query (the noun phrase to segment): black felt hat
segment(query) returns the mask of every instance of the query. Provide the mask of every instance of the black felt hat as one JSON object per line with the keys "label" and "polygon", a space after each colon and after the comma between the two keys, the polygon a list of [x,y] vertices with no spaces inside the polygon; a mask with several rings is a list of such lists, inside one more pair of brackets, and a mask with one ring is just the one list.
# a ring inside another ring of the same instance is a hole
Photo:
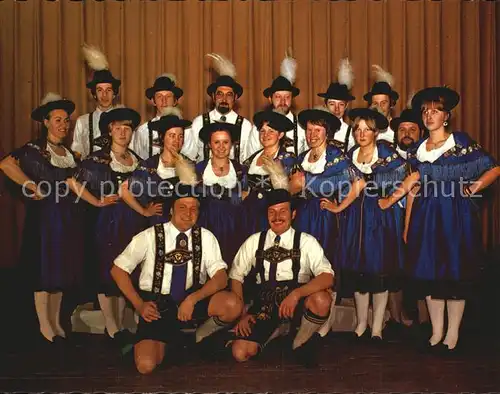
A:
{"label": "black felt hat", "polygon": [[334,115],[325,109],[308,109],[301,111],[298,115],[298,121],[301,126],[305,129],[307,128],[307,121],[323,121],[330,125],[330,132],[329,137],[332,137],[335,132],[341,127],[341,123],[339,119]]}
{"label": "black felt hat", "polygon": [[294,128],[294,123],[284,115],[275,111],[271,110],[265,110],[256,113],[253,118],[253,122],[257,129],[260,130],[265,122],[267,122],[269,127],[279,132],[286,132]]}
{"label": "black felt hat", "polygon": [[378,111],[370,108],[357,108],[351,109],[348,113],[348,117],[353,121],[358,117],[365,120],[370,119],[374,120],[378,130],[384,130],[388,128],[389,123],[386,117]]}
{"label": "black felt hat", "polygon": [[226,75],[222,75],[217,78],[215,82],[211,83],[207,88],[207,93],[210,97],[216,92],[218,87],[228,87],[232,88],[236,97],[237,98],[241,97],[243,93],[243,88],[235,79],[230,76]]}
{"label": "black felt hat", "polygon": [[182,97],[183,91],[181,88],[177,87],[174,78],[166,75],[163,75],[155,79],[154,85],[146,89],[145,94],[147,98],[151,100],[154,96],[156,92],[161,91],[171,91],[174,95],[177,100]]}
{"label": "black felt hat", "polygon": [[218,131],[224,131],[228,132],[231,138],[231,141],[239,140],[239,136],[238,134],[240,129],[234,124],[222,122],[215,122],[207,125],[202,128],[199,133],[199,138],[205,143],[209,143],[212,134]]}
{"label": "black felt hat", "polygon": [[395,91],[392,88],[387,82],[383,81],[380,81],[373,84],[371,90],[364,95],[363,98],[365,101],[370,102],[373,96],[381,94],[389,96],[394,102],[398,100],[399,96],[399,94]]}
{"label": "black felt hat", "polygon": [[57,109],[61,109],[65,111],[69,116],[73,113],[75,109],[75,105],[72,101],[62,98],[58,95],[51,93],[49,93],[42,101],[41,105],[33,110],[31,114],[32,119],[39,122],[43,122],[50,112]]}
{"label": "black felt hat", "polygon": [[401,112],[400,116],[391,120],[390,126],[393,131],[397,131],[400,124],[405,122],[409,122],[417,124],[421,131],[424,127],[422,120],[422,117],[420,112],[413,109],[407,108]]}
{"label": "black felt hat", "polygon": [[274,205],[286,202],[290,202],[291,204],[291,196],[289,192],[285,189],[273,189],[269,191],[268,191],[266,195],[266,199],[267,205],[268,208]]}
{"label": "black felt hat", "polygon": [[290,91],[293,97],[300,95],[300,89],[296,88],[288,79],[282,76],[280,76],[273,80],[271,86],[263,90],[263,95],[268,98],[272,96],[274,92],[281,91]]}
{"label": "black felt hat", "polygon": [[335,82],[330,84],[326,92],[322,93],[318,93],[317,95],[325,99],[333,99],[347,101],[351,101],[356,99],[351,94],[347,86],[348,85],[337,83],[339,82]]}
{"label": "black felt hat", "polygon": [[445,86],[441,86],[439,87],[431,87],[421,90],[414,95],[411,102],[412,106],[415,110],[420,111],[423,102],[433,102],[443,101],[444,108],[446,111],[450,111],[457,106],[460,100],[460,95],[455,91]]}
{"label": "black felt hat", "polygon": [[87,88],[92,89],[96,88],[97,84],[104,83],[110,83],[112,86],[115,94],[118,94],[118,91],[121,84],[121,81],[113,76],[110,70],[106,69],[101,69],[103,70],[98,70],[94,71],[93,75],[93,79],[86,84]]}

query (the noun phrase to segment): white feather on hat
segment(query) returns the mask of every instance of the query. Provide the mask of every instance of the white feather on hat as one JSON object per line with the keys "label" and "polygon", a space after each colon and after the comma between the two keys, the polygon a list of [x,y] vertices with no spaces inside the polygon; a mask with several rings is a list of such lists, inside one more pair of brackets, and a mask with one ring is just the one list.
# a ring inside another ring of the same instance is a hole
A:
{"label": "white feather on hat", "polygon": [[41,105],[44,105],[50,102],[52,102],[62,100],[62,97],[57,93],[52,92],[48,92],[44,97],[41,102]]}
{"label": "white feather on hat", "polygon": [[162,74],[155,79],[158,79],[162,77],[165,77],[170,79],[174,84],[177,82],[176,76],[174,74],[168,73],[164,73]]}
{"label": "white feather on hat", "polygon": [[416,90],[413,90],[408,97],[407,103],[406,107],[409,109],[412,109],[412,104],[411,106],[412,100],[416,92],[414,91]]}
{"label": "white feather on hat", "polygon": [[345,58],[340,61],[338,73],[338,83],[341,84],[346,85],[349,90],[351,89],[353,85],[354,75],[353,70],[348,58]]}
{"label": "white feather on hat", "polygon": [[179,178],[179,182],[186,185],[196,185],[198,182],[197,177],[194,166],[184,159],[181,155],[177,154],[175,164],[176,173]]}
{"label": "white feather on hat", "polygon": [[164,107],[160,109],[161,116],[166,116],[171,115],[176,116],[181,119],[182,119],[182,115],[181,110],[177,107]]}
{"label": "white feather on hat", "polygon": [[281,63],[280,70],[280,75],[286,78],[293,85],[296,79],[297,66],[298,68],[297,62],[291,55],[291,50],[285,53],[285,57]]}
{"label": "white feather on hat", "polygon": [[229,76],[235,80],[236,74],[236,69],[233,63],[228,59],[216,53],[210,53],[206,55],[214,60],[214,67],[220,76]]}
{"label": "white feather on hat", "polygon": [[93,46],[87,44],[83,44],[82,50],[84,57],[90,68],[96,71],[107,69],[109,69],[109,64],[106,57],[100,50]]}
{"label": "white feather on hat", "polygon": [[377,82],[385,82],[389,84],[392,87],[394,83],[394,78],[391,73],[388,72],[378,65],[372,65],[373,71],[373,73]]}

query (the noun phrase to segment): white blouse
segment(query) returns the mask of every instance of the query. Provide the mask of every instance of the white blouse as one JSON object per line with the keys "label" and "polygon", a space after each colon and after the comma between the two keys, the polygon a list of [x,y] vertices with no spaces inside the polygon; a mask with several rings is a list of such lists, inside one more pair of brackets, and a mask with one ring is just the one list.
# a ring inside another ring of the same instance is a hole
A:
{"label": "white blouse", "polygon": [[456,145],[453,135],[454,134],[450,134],[446,141],[440,148],[434,149],[428,152],[426,148],[427,139],[420,145],[417,151],[416,156],[419,162],[428,162],[432,163],[435,161],[446,152],[452,148]]}
{"label": "white blouse", "polygon": [[[270,174],[265,170],[264,166],[258,166],[257,163],[258,159],[263,155],[264,151],[262,151],[254,157],[249,168],[248,173],[254,175],[259,175],[263,176],[268,175]],[[279,152],[279,149],[275,154],[273,158],[275,160]]]}
{"label": "white blouse", "polygon": [[312,151],[313,150],[309,150],[306,154],[303,160],[302,164],[302,168],[307,172],[314,174],[319,174],[323,173],[325,168],[326,162],[326,149],[317,161],[312,163],[308,161],[310,155]]}
{"label": "white blouse", "polygon": [[49,152],[51,157],[50,162],[53,166],[60,168],[73,168],[77,166],[73,156],[69,150],[63,146],[62,146],[65,151],[65,155],[63,156],[58,155],[53,149],[50,143],[47,143],[47,149]]}
{"label": "white blouse", "polygon": [[372,166],[378,159],[378,149],[379,148],[375,147],[372,157],[371,161],[368,163],[361,163],[358,161],[358,157],[360,149],[361,148],[357,148],[353,153],[353,163],[362,173],[367,174],[371,174],[372,172]]}
{"label": "white blouse", "polygon": [[116,172],[122,173],[126,173],[134,171],[138,164],[138,161],[135,155],[131,154],[133,162],[131,165],[126,165],[118,161],[113,151],[111,151],[110,154],[112,160],[110,164],[111,169]]}
{"label": "white blouse", "polygon": [[227,175],[221,176],[217,176],[214,172],[212,166],[212,159],[210,159],[203,174],[203,183],[208,186],[213,186],[211,185],[217,184],[228,189],[231,189],[235,187],[237,183],[237,177],[236,172],[231,161],[229,164],[229,171]]}

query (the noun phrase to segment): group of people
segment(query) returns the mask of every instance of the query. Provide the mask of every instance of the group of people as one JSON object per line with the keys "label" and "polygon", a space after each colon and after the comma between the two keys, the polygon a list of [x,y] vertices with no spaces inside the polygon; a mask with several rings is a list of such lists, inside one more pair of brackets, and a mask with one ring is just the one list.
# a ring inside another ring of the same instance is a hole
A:
{"label": "group of people", "polygon": [[[500,166],[467,133],[450,130],[451,112],[459,102],[459,94],[448,87],[430,87],[417,92],[398,118],[391,115],[398,98],[389,73],[375,66],[376,82],[363,97],[367,107],[349,109],[353,76],[348,59],[341,61],[337,78],[323,94],[324,106],[292,113],[293,99],[301,92],[294,86],[296,64],[294,58],[285,57],[280,74],[263,93],[270,107],[256,113],[251,122],[232,110],[244,89],[235,79],[234,65],[218,54],[211,54],[219,76],[207,89],[215,108],[190,121],[183,119],[177,105],[183,93],[172,75],[161,75],[144,93],[157,110],[156,117],[141,125],[141,116],[133,109],[113,105],[121,84],[108,69],[104,54],[86,45],[83,50],[94,73],[87,86],[98,104],[94,111],[77,118],[71,150],[64,145],[75,103],[50,93],[30,116],[41,125],[41,137],[15,150],[0,162],[0,169],[23,189],[27,208],[21,256],[31,279],[41,336],[47,343],[62,343],[66,335],[60,323],[60,309],[63,292],[83,286],[84,268],[93,265],[99,304],[105,320],[106,334],[124,350],[133,346],[137,370],[150,374],[164,359],[166,346],[185,341],[183,327],[195,326],[194,343],[204,342],[216,331],[232,329],[229,345],[236,360],[245,361],[262,351],[272,338],[292,332],[295,352],[310,359],[312,344],[329,331],[338,299],[354,296],[357,320],[354,340],[383,341],[384,315],[389,304],[392,325],[403,325],[402,294],[411,294],[426,304],[433,328],[427,345],[431,351],[452,352],[456,349],[466,299],[472,294],[480,269],[478,254],[481,249],[480,194],[500,176]],[[123,313],[128,300],[140,317],[135,336],[123,328]],[[373,319],[368,323],[370,299],[373,306]],[[449,327],[444,327],[446,309]]]}

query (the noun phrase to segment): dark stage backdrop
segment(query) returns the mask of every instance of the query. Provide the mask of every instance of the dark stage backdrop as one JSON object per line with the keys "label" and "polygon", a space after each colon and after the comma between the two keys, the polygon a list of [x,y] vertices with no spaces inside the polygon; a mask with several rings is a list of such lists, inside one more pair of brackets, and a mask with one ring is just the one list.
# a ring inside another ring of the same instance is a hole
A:
{"label": "dark stage backdrop", "polygon": [[[0,116],[2,127],[0,133],[0,152],[7,153],[38,135],[37,125],[30,120],[30,113],[47,91],[56,91],[76,102],[77,109],[72,118],[93,109],[93,102],[85,86],[90,74],[83,61],[80,47],[85,42],[98,46],[107,54],[112,72],[123,81],[119,102],[139,110],[145,120],[154,113],[144,97],[144,89],[151,85],[155,77],[165,71],[175,74],[186,95],[180,101],[185,117],[192,118],[206,109],[209,104],[205,89],[213,77],[205,53],[217,52],[231,58],[236,65],[239,81],[245,89],[239,104],[241,114],[249,117],[266,103],[261,91],[279,74],[279,66],[287,48],[292,48],[299,65],[297,83],[302,92],[296,99],[297,110],[322,103],[317,93],[324,90],[335,76],[339,60],[346,56],[350,57],[356,77],[353,93],[357,98],[353,105],[363,105],[362,96],[371,86],[370,64],[378,64],[393,73],[401,99],[394,110],[396,115],[403,108],[410,92],[431,85],[447,84],[459,92],[462,99],[454,114],[453,128],[467,131],[496,157],[500,159],[499,128],[500,80],[497,69],[499,58],[500,5],[493,1],[358,0],[354,1],[301,0],[289,1],[168,1],[134,0],[78,1],[0,0]],[[4,192],[1,196],[0,267],[15,265],[23,218],[23,205]],[[500,238],[499,192],[484,213],[485,244],[499,243]]]}

